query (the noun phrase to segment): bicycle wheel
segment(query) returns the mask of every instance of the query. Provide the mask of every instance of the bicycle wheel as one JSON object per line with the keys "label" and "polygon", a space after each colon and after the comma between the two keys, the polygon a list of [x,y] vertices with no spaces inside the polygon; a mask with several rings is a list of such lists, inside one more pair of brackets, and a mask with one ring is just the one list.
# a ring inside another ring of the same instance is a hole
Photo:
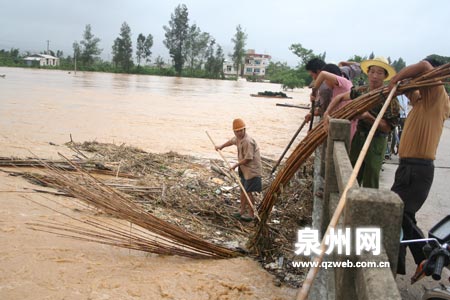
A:
{"label": "bicycle wheel", "polygon": [[450,290],[448,287],[442,286],[440,287],[438,287],[428,290],[427,289],[422,297],[422,300],[450,300]]}

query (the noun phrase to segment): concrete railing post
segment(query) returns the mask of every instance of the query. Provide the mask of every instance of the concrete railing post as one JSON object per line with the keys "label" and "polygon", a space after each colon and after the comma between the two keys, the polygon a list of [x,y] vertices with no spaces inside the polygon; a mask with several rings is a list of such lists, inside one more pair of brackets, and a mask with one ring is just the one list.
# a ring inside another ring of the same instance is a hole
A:
{"label": "concrete railing post", "polygon": [[329,210],[330,193],[339,193],[339,188],[336,180],[336,176],[333,158],[334,144],[335,141],[343,141],[345,144],[348,151],[350,148],[350,123],[348,120],[338,119],[331,119],[330,124],[327,142],[326,153],[324,186],[323,203],[323,211],[321,233],[323,235],[330,220],[329,215],[330,208]]}
{"label": "concrete railing post", "polygon": [[[400,299],[399,292],[396,286],[394,278],[396,273],[400,236],[400,232],[403,210],[403,204],[398,195],[388,190],[384,190],[364,188],[350,189],[347,195],[347,201],[344,213],[344,226],[351,228],[353,236],[352,254],[351,259],[354,263],[368,261],[389,261],[390,268],[355,268],[344,270],[339,272],[339,287],[336,291],[336,299],[357,299],[354,295],[365,294],[361,299],[369,299],[373,300],[390,299],[394,300]],[[360,256],[356,256],[355,252],[356,244],[355,229],[364,227],[377,227],[381,229],[381,254],[376,257],[368,253],[364,253]],[[382,294],[378,289],[379,284],[384,282],[385,290]]]}
{"label": "concrete railing post", "polygon": [[400,241],[400,235],[403,213],[403,203],[397,194],[388,190],[384,190],[367,188],[351,189],[347,195],[347,203],[344,216],[344,223],[353,227],[379,227],[381,230],[382,244],[386,251],[391,267],[392,273],[396,274],[398,256],[398,252]]}

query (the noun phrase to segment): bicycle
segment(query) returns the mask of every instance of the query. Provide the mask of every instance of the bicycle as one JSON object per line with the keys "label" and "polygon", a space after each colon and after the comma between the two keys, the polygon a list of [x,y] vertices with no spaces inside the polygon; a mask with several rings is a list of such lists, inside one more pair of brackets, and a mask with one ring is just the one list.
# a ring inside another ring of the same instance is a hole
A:
{"label": "bicycle", "polygon": [[398,153],[399,146],[402,129],[402,124],[398,124],[398,125],[394,127],[390,133],[388,134],[386,151],[385,154],[385,159],[391,159],[391,154],[397,155]]}
{"label": "bicycle", "polygon": [[[415,273],[411,279],[411,284],[412,284],[427,276],[431,276],[433,280],[439,281],[441,278],[442,271],[444,267],[449,268],[450,264],[450,215],[449,215],[436,224],[429,232],[429,238],[401,241],[402,244],[407,244],[411,243],[424,242],[428,243],[423,247],[424,254],[427,258],[417,268]],[[440,286],[431,289],[427,289],[422,297],[422,300],[450,300],[450,287],[440,284]]]}

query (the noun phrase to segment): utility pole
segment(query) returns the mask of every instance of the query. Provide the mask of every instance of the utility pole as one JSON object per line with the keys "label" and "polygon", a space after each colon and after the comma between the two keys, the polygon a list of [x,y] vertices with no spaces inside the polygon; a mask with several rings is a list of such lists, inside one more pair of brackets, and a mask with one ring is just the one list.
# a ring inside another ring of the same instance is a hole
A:
{"label": "utility pole", "polygon": [[50,41],[48,39],[47,42],[47,50],[46,54],[49,55],[50,51],[49,53],[49,45]]}

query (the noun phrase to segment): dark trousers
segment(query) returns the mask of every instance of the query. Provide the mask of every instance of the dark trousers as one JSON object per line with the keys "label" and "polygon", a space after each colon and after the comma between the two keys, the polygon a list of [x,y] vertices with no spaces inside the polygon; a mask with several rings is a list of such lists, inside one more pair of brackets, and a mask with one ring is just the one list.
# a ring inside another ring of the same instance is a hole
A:
{"label": "dark trousers", "polygon": [[[395,174],[395,180],[391,190],[399,195],[404,203],[404,210],[402,226],[403,232],[403,239],[407,240],[424,238],[422,231],[416,226],[417,222],[415,218],[416,212],[420,209],[427,198],[429,192],[433,181],[434,173],[434,165],[432,160],[417,159],[411,158],[400,159],[400,164]],[[425,243],[414,243],[408,245],[413,256],[416,264],[418,264],[425,259],[422,249]],[[397,274],[405,274],[405,267],[406,245],[400,245]]]}

